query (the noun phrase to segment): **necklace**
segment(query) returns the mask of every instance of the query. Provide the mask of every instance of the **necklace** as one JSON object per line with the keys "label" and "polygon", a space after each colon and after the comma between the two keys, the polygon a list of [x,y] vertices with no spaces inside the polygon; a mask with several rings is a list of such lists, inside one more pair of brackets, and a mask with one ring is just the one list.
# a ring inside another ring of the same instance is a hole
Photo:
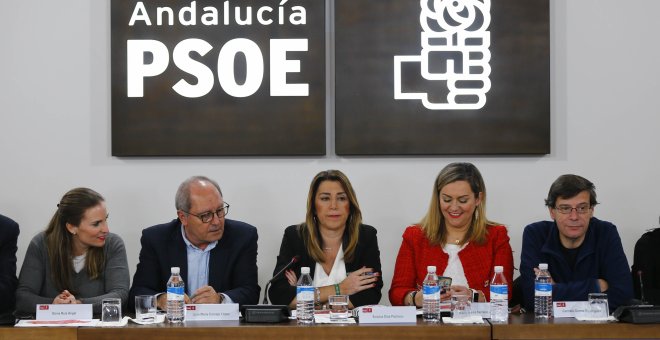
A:
{"label": "necklace", "polygon": [[457,245],[460,243],[460,239],[457,239],[453,242]]}

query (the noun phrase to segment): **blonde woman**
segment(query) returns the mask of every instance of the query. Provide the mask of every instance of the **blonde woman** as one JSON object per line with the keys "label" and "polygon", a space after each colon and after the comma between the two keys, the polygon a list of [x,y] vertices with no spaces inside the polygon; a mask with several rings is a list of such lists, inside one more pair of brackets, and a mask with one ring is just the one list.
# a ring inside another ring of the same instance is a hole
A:
{"label": "blonde woman", "polygon": [[429,265],[436,265],[438,276],[452,277],[452,289],[440,297],[445,300],[455,293],[470,293],[481,301],[489,300],[489,282],[494,273],[494,266],[499,265],[504,266],[504,273],[509,283],[509,297],[511,297],[511,287],[513,271],[513,259],[506,228],[488,220],[485,215],[486,191],[482,177],[475,165],[468,163],[452,163],[442,169],[434,184],[430,205],[427,214],[418,224],[407,227],[403,235],[403,240],[396,260],[394,273],[389,295],[391,305],[414,305],[421,308],[423,299],[420,290]]}

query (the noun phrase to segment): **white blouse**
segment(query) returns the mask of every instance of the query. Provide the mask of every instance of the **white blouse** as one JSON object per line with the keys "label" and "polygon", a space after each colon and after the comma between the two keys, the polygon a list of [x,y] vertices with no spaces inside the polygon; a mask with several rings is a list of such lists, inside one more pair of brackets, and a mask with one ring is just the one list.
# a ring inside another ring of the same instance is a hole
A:
{"label": "white blouse", "polygon": [[72,261],[73,263],[74,270],[77,274],[78,273],[84,268],[85,264],[86,256],[86,252],[85,254],[78,256],[73,257]]}
{"label": "white blouse", "polygon": [[347,276],[345,266],[343,249],[343,245],[340,245],[339,249],[332,268],[329,274],[326,273],[321,264],[317,262],[315,268],[314,283],[314,287],[322,287],[341,283]]}
{"label": "white blouse", "polygon": [[458,253],[466,247],[468,243],[466,243],[462,246],[447,243],[442,247],[443,251],[449,255],[448,263],[442,276],[451,277],[452,279],[452,285],[461,285],[469,288],[462,264],[458,255]]}

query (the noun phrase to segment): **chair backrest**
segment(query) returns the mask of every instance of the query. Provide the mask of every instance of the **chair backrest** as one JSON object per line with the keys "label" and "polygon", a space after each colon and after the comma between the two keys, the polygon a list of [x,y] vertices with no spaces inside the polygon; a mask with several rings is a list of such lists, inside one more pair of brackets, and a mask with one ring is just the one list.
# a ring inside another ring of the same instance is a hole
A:
{"label": "chair backrest", "polygon": [[[635,296],[635,298],[642,300],[655,305],[660,305],[660,228],[656,228],[648,231],[642,235],[636,243],[634,250],[634,259],[632,267],[632,274]],[[643,287],[643,297],[641,287]]]}

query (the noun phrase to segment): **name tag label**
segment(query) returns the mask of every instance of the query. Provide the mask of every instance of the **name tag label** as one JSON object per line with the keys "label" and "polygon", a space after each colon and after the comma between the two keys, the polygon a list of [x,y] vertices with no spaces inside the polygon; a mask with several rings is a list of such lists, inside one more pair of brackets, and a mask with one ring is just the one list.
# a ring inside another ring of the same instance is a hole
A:
{"label": "name tag label", "polygon": [[590,312],[589,303],[586,301],[553,301],[553,316],[556,318],[574,317],[583,316]]}
{"label": "name tag label", "polygon": [[400,323],[416,323],[416,308],[413,306],[375,306],[371,307],[360,307],[362,308],[359,314],[359,323],[364,324]]}
{"label": "name tag label", "polygon": [[93,320],[92,304],[36,304],[36,320],[44,321],[65,320]]}
{"label": "name tag label", "polygon": [[200,321],[223,320],[239,320],[239,305],[235,303],[231,304],[186,304],[184,309],[185,313],[185,321]]}
{"label": "name tag label", "polygon": [[491,318],[490,311],[490,303],[484,302],[483,303],[479,302],[473,302],[470,307],[471,309],[470,315],[477,315],[481,317],[482,318]]}

